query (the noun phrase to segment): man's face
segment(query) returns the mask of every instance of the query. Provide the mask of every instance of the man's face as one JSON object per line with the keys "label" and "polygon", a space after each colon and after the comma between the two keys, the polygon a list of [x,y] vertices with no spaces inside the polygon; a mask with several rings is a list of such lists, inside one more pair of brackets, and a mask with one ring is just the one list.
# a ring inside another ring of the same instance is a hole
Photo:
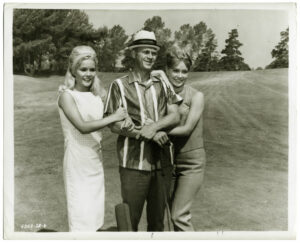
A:
{"label": "man's face", "polygon": [[157,51],[155,48],[149,47],[140,47],[136,49],[135,50],[135,56],[136,62],[138,66],[141,70],[150,71],[151,71],[152,68],[156,60],[157,56]]}

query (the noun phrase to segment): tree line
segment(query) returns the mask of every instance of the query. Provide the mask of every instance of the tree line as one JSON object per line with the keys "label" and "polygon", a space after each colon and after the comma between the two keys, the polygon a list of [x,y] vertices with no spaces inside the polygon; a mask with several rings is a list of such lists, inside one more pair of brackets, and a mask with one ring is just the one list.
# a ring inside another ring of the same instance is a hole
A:
{"label": "tree line", "polygon": [[[133,61],[130,56],[128,51],[124,51],[129,38],[122,26],[116,25],[111,28],[103,27],[96,29],[89,22],[87,14],[80,10],[30,9],[15,9],[13,17],[13,69],[14,73],[25,73],[29,75],[34,75],[40,73],[45,73],[62,74],[66,72],[68,61],[68,57],[74,46],[81,45],[88,45],[94,48],[98,54],[99,62],[98,71],[109,72],[126,71],[132,67]],[[250,70],[250,66],[245,63],[239,48],[243,45],[238,39],[238,33],[237,29],[232,29],[228,34],[228,39],[224,40],[226,44],[220,55],[216,50],[217,46],[217,40],[212,30],[202,21],[193,26],[189,24],[183,24],[174,34],[173,39],[171,30],[165,26],[165,24],[160,16],[155,16],[146,20],[142,28],[143,29],[155,32],[158,43],[161,47],[158,54],[159,56],[154,68],[161,69],[165,67],[166,61],[166,53],[169,47],[175,43],[181,47],[188,51],[193,61],[192,71],[225,71]],[[281,41],[274,49],[271,54],[275,60],[265,68],[288,67],[288,30],[281,32]]]}

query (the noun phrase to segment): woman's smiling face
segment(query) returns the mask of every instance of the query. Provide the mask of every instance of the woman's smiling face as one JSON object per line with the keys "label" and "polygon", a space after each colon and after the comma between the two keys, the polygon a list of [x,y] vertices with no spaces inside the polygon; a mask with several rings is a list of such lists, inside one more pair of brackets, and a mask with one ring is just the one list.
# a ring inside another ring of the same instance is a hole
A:
{"label": "woman's smiling face", "polygon": [[96,68],[95,63],[94,61],[90,59],[86,59],[85,61],[84,59],[76,70],[75,76],[76,82],[77,85],[82,87],[83,88],[90,88],[93,83],[96,73]]}
{"label": "woman's smiling face", "polygon": [[169,79],[173,86],[177,88],[182,87],[185,83],[188,77],[188,73],[189,71],[187,67],[183,61],[180,61],[173,66],[174,67],[169,68],[168,67],[166,71]]}

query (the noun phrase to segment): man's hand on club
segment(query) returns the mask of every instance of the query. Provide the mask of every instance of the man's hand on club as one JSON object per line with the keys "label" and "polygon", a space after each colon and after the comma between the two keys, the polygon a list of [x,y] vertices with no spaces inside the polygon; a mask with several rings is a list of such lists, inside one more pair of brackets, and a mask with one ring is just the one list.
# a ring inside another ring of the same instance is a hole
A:
{"label": "man's hand on club", "polygon": [[140,137],[136,139],[142,138],[140,139],[147,141],[151,140],[155,135],[156,133],[156,128],[154,123],[151,123],[153,124],[143,126],[141,129],[140,133]]}

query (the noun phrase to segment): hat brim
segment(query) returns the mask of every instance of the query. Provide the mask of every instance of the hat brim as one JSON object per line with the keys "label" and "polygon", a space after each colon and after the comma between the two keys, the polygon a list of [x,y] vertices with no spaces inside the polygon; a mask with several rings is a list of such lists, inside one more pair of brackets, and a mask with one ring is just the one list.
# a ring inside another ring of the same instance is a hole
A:
{"label": "hat brim", "polygon": [[156,45],[150,45],[144,44],[140,44],[138,45],[134,45],[126,47],[125,50],[129,49],[130,50],[140,47],[148,47],[156,49],[157,51],[160,50],[160,47]]}

